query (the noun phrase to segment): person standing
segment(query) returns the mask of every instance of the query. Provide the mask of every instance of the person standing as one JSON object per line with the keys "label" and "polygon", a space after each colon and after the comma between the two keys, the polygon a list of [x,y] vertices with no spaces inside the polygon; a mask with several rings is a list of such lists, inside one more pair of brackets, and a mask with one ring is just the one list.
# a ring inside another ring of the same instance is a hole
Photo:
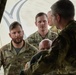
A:
{"label": "person standing", "polygon": [[[53,24],[55,24],[57,28],[61,29],[61,31],[58,36],[53,42],[51,47],[49,51],[47,49],[46,55],[45,52],[46,51],[40,51],[44,53],[41,55],[44,55],[42,58],[41,56],[40,59],[36,62],[32,64],[31,65],[29,69],[27,70],[25,70],[25,75],[35,75],[39,73],[40,74],[44,74],[45,72],[45,74],[49,72],[56,71],[56,74],[62,75],[66,74],[67,75],[76,75],[76,21],[74,19],[75,13],[75,9],[73,3],[69,0],[58,0],[58,1],[54,3],[51,7],[52,14],[52,18]],[[29,70],[29,74],[28,72]]]}
{"label": "person standing", "polygon": [[40,44],[41,40],[45,39],[49,39],[53,41],[57,36],[57,33],[53,32],[48,29],[48,19],[47,14],[44,13],[44,12],[40,12],[36,15],[35,19],[35,23],[38,29],[35,33],[31,34],[26,40],[31,44],[37,48],[39,47],[39,42]]}
{"label": "person standing", "polygon": [[22,27],[21,24],[20,24],[16,21],[12,23],[9,27],[9,35],[11,39],[11,42],[7,44],[0,49],[0,68],[3,64],[4,71],[4,75],[19,75],[21,69],[22,69],[26,62],[28,62],[31,58],[37,51],[37,49],[28,43],[29,42],[24,41],[23,36],[24,36],[24,32]]}
{"label": "person standing", "polygon": [[60,31],[60,29],[57,29],[55,25],[53,24],[52,19],[52,12],[50,11],[49,10],[47,14],[48,18],[48,22],[50,27],[49,31],[50,30],[57,33],[57,35]]}
{"label": "person standing", "polygon": [[[30,64],[32,64],[36,62],[42,55],[42,53],[39,54],[40,51],[44,50],[45,51],[51,48],[52,44],[52,41],[48,39],[43,39],[39,44],[39,49],[37,53],[38,54],[36,54],[32,57],[31,61],[26,63],[25,66],[24,70],[21,70],[21,73],[18,75],[25,75],[24,71],[28,69],[30,66]],[[52,75],[52,73],[47,73],[49,74],[39,74],[42,75]],[[35,57],[35,55],[36,55],[36,56]]]}

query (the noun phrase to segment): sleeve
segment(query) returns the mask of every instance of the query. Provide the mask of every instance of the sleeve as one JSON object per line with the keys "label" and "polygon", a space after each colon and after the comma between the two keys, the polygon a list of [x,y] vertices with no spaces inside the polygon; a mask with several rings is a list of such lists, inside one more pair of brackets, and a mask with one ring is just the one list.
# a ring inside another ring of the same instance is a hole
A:
{"label": "sleeve", "polygon": [[37,61],[40,57],[41,56],[41,52],[40,52],[36,54],[32,57],[32,58],[30,62],[30,64],[32,64],[36,62],[37,62]]}
{"label": "sleeve", "polygon": [[47,51],[41,51],[35,54],[32,58],[30,62],[30,64],[32,64],[40,60],[40,58],[44,57],[47,53],[49,51],[45,50]]}
{"label": "sleeve", "polygon": [[25,40],[26,46],[27,49],[30,50],[33,55],[37,53],[38,49],[27,41],[28,40]]}
{"label": "sleeve", "polygon": [[[43,57],[38,60],[41,60],[36,62],[30,66],[30,70],[29,68],[26,72],[25,70],[26,74],[27,75],[28,75],[28,71],[30,74],[29,75],[33,74],[31,75],[35,75],[40,74],[38,75],[43,74],[45,74],[53,70],[54,70],[60,66],[61,66],[62,62],[64,59],[68,51],[70,45],[68,44],[70,43],[68,37],[66,36],[65,38],[65,35],[61,36],[60,34],[54,41],[52,45],[52,46],[48,52],[49,53],[46,53]],[[43,54],[44,54],[44,53],[43,52]]]}
{"label": "sleeve", "polygon": [[25,75],[25,74],[24,70],[22,70],[19,75]]}

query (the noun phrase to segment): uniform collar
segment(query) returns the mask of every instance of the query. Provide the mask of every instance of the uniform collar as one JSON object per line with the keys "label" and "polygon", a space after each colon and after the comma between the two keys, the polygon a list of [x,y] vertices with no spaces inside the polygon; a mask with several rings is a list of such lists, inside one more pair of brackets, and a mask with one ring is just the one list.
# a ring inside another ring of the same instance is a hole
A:
{"label": "uniform collar", "polygon": [[12,50],[13,49],[12,40],[9,44],[8,50]]}
{"label": "uniform collar", "polygon": [[[12,40],[9,44],[8,50],[13,50]],[[23,39],[24,43],[23,47],[26,47],[25,42]]]}
{"label": "uniform collar", "polygon": [[74,20],[70,20],[67,24],[65,28],[63,30],[67,28],[73,23],[76,22]]}

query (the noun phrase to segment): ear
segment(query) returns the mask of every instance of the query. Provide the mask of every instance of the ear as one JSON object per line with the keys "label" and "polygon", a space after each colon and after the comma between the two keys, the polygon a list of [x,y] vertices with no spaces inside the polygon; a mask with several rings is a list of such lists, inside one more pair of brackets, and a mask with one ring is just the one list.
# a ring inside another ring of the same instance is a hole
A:
{"label": "ear", "polygon": [[59,22],[61,19],[59,14],[56,14],[57,21]]}
{"label": "ear", "polygon": [[48,21],[48,25],[50,23],[49,19]]}
{"label": "ear", "polygon": [[22,30],[23,34],[24,36],[24,30]]}
{"label": "ear", "polygon": [[11,34],[9,33],[10,38],[11,36]]}
{"label": "ear", "polygon": [[37,26],[37,21],[35,21],[35,25]]}

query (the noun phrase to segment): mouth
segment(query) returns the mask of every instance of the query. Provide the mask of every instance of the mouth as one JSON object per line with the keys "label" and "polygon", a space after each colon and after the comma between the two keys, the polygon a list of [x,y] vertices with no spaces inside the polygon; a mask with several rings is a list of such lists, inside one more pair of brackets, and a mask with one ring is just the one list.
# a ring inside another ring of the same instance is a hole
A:
{"label": "mouth", "polygon": [[16,41],[20,41],[20,38],[16,38]]}

